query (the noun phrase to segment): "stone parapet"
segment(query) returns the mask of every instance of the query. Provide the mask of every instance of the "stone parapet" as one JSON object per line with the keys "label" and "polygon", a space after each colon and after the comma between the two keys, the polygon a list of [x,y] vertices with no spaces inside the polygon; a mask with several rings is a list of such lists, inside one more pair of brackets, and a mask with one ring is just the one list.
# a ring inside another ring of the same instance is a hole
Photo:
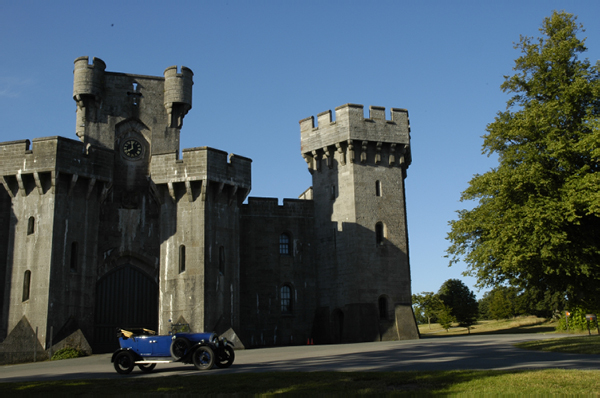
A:
{"label": "stone parapet", "polygon": [[251,159],[222,151],[207,147],[188,148],[182,151],[182,159],[178,161],[176,152],[154,155],[152,156],[150,168],[151,178],[156,185],[161,184],[191,181],[207,180],[213,182],[229,184],[249,189],[251,185]]}
{"label": "stone parapet", "polygon": [[[176,201],[185,195],[190,202],[199,197],[204,201],[209,190],[217,194],[226,193],[229,198],[229,203],[235,201],[240,205],[251,190],[251,159],[206,147],[183,149],[183,159],[177,160],[177,152],[153,155],[150,164],[150,175],[154,186],[165,186],[171,198]],[[158,198],[162,203],[162,196],[158,193]]]}
{"label": "stone parapet", "polygon": [[78,176],[72,181],[76,182],[78,177],[83,177],[94,182],[112,183],[114,157],[113,151],[91,146],[75,140],[55,136],[33,139],[32,142],[24,140],[0,143],[0,174],[2,181],[10,195],[14,196],[19,189],[24,193],[28,192],[27,181],[34,182],[41,194],[45,192],[49,186],[54,186],[55,181],[59,174]]}
{"label": "stone parapet", "polygon": [[391,167],[399,166],[406,170],[411,162],[410,139],[410,128],[407,109],[391,108],[391,120],[385,120],[385,108],[372,106],[369,109],[369,118],[364,118],[363,105],[347,104],[335,109],[335,120],[332,119],[332,111],[321,112],[317,117],[317,127],[313,116],[300,121],[301,137],[301,152],[309,166],[309,171],[320,170],[320,160],[326,160],[329,167],[333,167],[333,159],[337,158],[340,164],[359,162],[364,163],[383,164],[382,159],[386,159],[386,164]]}
{"label": "stone parapet", "polygon": [[4,176],[37,172],[56,171],[109,181],[112,179],[113,160],[113,151],[84,145],[82,142],[56,136],[52,137],[36,138],[31,141],[25,140],[6,142],[0,143],[0,175]]}
{"label": "stone parapet", "polygon": [[314,204],[311,200],[289,199],[283,199],[283,205],[279,206],[277,198],[265,198],[249,197],[247,204],[242,206],[242,216],[251,217],[314,217]]}
{"label": "stone parapet", "polygon": [[348,104],[335,108],[335,122],[332,118],[332,111],[321,112],[317,117],[317,127],[315,125],[313,116],[300,121],[302,154],[349,140],[404,144],[410,144],[410,130],[407,110],[391,108],[391,120],[385,120],[385,108],[371,106],[369,118],[364,118],[363,105]]}

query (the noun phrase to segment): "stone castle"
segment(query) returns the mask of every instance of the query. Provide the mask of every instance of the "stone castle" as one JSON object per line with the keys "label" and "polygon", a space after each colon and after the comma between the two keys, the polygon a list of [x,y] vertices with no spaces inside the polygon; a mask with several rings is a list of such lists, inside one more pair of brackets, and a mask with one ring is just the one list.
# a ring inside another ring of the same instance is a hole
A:
{"label": "stone castle", "polygon": [[193,72],[187,68],[168,67],[161,77],[108,72],[102,59],[82,57],[75,60],[73,97],[77,105],[76,141],[57,136],[0,143],[0,288],[0,340],[6,339],[24,320],[39,331],[37,339],[44,349],[79,329],[97,353],[116,348],[115,327],[144,327],[168,333],[170,320],[190,323],[193,330],[230,335],[240,347],[390,340],[419,338],[412,310],[404,182],[411,159],[408,113],[403,109],[391,109],[391,118],[386,120],[384,108],[370,107],[367,119],[361,105],[348,104],[327,112],[300,121],[301,150],[314,184],[297,199],[284,199],[282,207],[276,199],[247,197],[251,189],[251,159],[207,147],[180,149],[180,133],[184,117],[192,106]]}

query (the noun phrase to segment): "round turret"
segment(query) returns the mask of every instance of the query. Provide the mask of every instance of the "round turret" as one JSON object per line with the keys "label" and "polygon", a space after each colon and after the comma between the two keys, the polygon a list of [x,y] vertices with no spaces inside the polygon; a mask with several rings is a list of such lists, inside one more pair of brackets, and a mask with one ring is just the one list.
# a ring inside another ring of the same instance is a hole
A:
{"label": "round turret", "polygon": [[177,66],[171,66],[164,71],[165,83],[165,87],[164,102],[165,106],[176,103],[180,103],[188,105],[190,110],[192,104],[192,96],[193,72],[188,67],[181,67],[181,72],[177,73]]}
{"label": "round turret", "polygon": [[89,95],[96,97],[100,96],[102,90],[104,74],[106,64],[99,58],[93,58],[93,62],[90,66],[88,56],[77,58],[74,62],[74,81],[73,96],[76,101],[78,96]]}

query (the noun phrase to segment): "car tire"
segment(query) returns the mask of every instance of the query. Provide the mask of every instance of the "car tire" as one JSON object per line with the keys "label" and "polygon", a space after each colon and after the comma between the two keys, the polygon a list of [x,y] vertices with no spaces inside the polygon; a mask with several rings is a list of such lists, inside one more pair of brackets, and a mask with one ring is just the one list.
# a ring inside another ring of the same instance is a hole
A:
{"label": "car tire", "polygon": [[135,361],[133,355],[127,351],[123,351],[118,353],[115,357],[114,362],[114,367],[116,371],[120,374],[130,374],[133,369],[135,365]]}
{"label": "car tire", "polygon": [[230,346],[225,346],[221,351],[220,349],[214,364],[219,368],[227,368],[231,366],[235,358],[235,354],[234,349]]}
{"label": "car tire", "polygon": [[183,337],[176,337],[173,341],[170,347],[170,352],[173,359],[177,361],[182,358],[190,347],[191,346],[190,342],[187,338]]}
{"label": "car tire", "polygon": [[155,363],[151,364],[138,364],[139,369],[143,372],[148,373],[152,372],[156,365]]}
{"label": "car tire", "polygon": [[215,356],[213,351],[210,347],[206,346],[199,346],[192,354],[192,360],[195,367],[199,370],[208,370],[212,368],[214,364],[215,360]]}

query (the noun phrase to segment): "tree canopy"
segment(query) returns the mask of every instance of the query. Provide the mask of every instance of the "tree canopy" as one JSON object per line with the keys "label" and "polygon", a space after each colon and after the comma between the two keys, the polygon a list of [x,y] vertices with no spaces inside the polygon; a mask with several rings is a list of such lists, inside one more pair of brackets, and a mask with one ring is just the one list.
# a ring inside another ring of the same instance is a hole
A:
{"label": "tree canopy", "polygon": [[415,309],[415,314],[418,323],[423,323],[427,322],[430,328],[431,321],[437,321],[437,312],[441,304],[441,303],[437,295],[432,292],[422,292],[421,294],[412,294],[412,302]]}
{"label": "tree canopy", "polygon": [[[449,279],[442,284],[438,293],[439,300],[442,302],[444,308],[449,310],[449,315],[461,326],[468,327],[470,333],[470,326],[476,323],[478,315],[478,303],[474,293],[461,281],[457,279]],[[443,318],[442,313],[438,312],[438,319]]]}
{"label": "tree canopy", "polygon": [[585,40],[576,37],[583,30],[573,15],[563,12],[555,12],[543,21],[540,38],[522,37],[515,46],[522,54],[515,60],[514,75],[506,77],[500,89],[511,95],[505,111],[500,111],[486,129],[482,152],[498,155],[499,165],[484,174],[474,176],[460,201],[476,201],[477,205],[471,210],[458,210],[458,219],[450,222],[448,255],[452,264],[463,261],[467,264],[467,275],[476,276],[480,287],[507,284],[535,292],[541,296],[559,293],[578,303],[597,306],[600,298],[600,188],[600,63],[593,64],[578,57],[586,51]]}

